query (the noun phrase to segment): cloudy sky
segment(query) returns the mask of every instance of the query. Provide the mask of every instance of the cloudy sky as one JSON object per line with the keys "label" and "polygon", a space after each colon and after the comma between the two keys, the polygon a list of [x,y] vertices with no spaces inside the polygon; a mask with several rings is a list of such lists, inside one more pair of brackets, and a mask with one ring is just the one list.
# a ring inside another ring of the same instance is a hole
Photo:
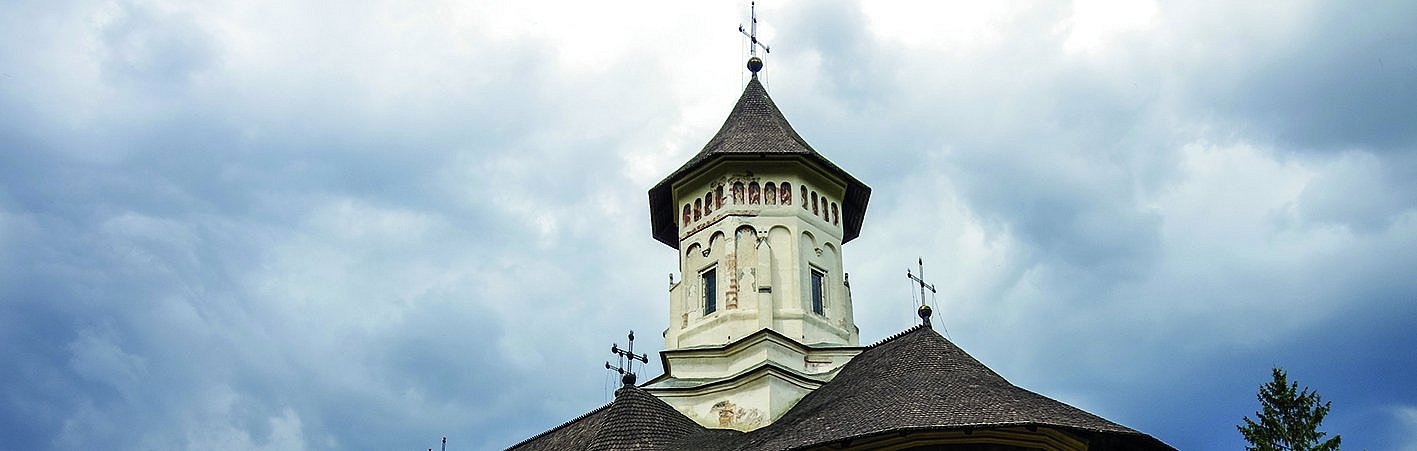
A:
{"label": "cloudy sky", "polygon": [[[2,449],[427,449],[447,435],[449,450],[499,449],[607,402],[614,381],[600,366],[628,329],[640,331],[638,349],[661,350],[674,252],[650,237],[646,190],[699,149],[720,125],[744,85],[746,2],[239,1],[235,2],[6,0],[0,7],[0,418]],[[871,2],[766,1],[760,5],[768,90],[799,132],[819,151],[875,189],[860,237],[844,248],[863,342],[874,342],[912,325],[912,297],[903,271],[921,256],[940,291],[935,301],[950,338],[1013,382],[1155,436],[1181,449],[1236,449],[1243,445],[1234,425],[1258,408],[1255,391],[1277,365],[1334,404],[1325,426],[1353,449],[1417,449],[1417,132],[1417,2]]]}

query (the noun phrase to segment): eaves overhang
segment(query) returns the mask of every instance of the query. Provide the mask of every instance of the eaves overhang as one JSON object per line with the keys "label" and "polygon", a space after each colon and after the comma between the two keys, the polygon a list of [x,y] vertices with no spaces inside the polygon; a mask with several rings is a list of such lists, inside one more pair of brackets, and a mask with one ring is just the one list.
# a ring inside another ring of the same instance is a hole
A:
{"label": "eaves overhang", "polygon": [[678,248],[679,240],[673,189],[675,183],[700,168],[725,158],[762,159],[789,157],[798,158],[841,180],[846,186],[843,210],[843,243],[851,241],[859,235],[871,191],[869,187],[815,151],[790,125],[755,76],[749,83],[722,127],[696,155],[648,191],[652,232],[655,239],[673,248]]}

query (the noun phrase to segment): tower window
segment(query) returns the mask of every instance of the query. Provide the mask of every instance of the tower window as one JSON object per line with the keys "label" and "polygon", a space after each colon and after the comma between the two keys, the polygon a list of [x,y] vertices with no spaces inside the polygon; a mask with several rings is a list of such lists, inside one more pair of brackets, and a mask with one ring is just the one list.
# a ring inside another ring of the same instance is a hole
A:
{"label": "tower window", "polygon": [[716,311],[716,269],[709,269],[701,274],[702,285],[703,289],[703,296],[704,314],[707,315]]}
{"label": "tower window", "polygon": [[819,314],[824,314],[824,285],[824,273],[814,269],[810,271],[811,281],[811,306],[813,313]]}

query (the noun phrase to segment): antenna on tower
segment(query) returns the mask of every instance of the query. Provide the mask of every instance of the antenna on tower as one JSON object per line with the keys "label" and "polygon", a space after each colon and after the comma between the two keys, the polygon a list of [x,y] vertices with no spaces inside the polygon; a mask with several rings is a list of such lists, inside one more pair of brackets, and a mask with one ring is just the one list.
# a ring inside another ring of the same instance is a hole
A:
{"label": "antenna on tower", "polygon": [[634,361],[638,360],[647,365],[647,354],[641,354],[637,355],[633,353],[633,348],[634,334],[632,330],[628,333],[628,349],[620,349],[617,344],[612,343],[611,351],[618,356],[619,360],[618,366],[613,366],[608,362],[605,363],[605,369],[613,370],[620,374],[623,386],[627,387],[635,385],[636,375],[632,372],[632,368]]}

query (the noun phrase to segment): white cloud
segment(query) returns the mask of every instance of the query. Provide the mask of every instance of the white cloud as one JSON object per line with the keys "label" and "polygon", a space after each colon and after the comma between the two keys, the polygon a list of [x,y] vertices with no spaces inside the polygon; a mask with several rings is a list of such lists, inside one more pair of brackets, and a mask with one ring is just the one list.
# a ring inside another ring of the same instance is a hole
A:
{"label": "white cloud", "polygon": [[1412,451],[1417,450],[1417,407],[1407,406],[1393,408],[1392,415],[1399,424],[1398,435],[1405,438],[1397,444],[1396,449],[1402,451]]}
{"label": "white cloud", "polygon": [[1155,25],[1158,8],[1155,1],[1101,0],[1080,0],[1073,3],[1072,15],[1061,24],[1066,36],[1062,44],[1066,52],[1097,53],[1104,51],[1110,42],[1127,33],[1143,32]]}
{"label": "white cloud", "polygon": [[[241,410],[249,407],[242,404],[248,402],[228,387],[218,385],[206,393],[205,404],[192,412],[186,422],[185,440],[181,447],[186,449],[291,451],[308,449],[303,433],[300,417],[288,407],[277,416],[271,416],[261,419],[259,426],[253,428],[245,423]],[[325,447],[333,447],[336,443],[328,443]]]}
{"label": "white cloud", "polygon": [[141,395],[141,384],[148,374],[146,359],[140,356],[129,353],[113,343],[112,338],[100,338],[95,331],[83,330],[78,338],[68,345],[70,355],[69,366],[78,376],[103,384],[120,393],[131,402]]}
{"label": "white cloud", "polygon": [[997,41],[1005,38],[1001,32],[1002,25],[1031,8],[1041,7],[1027,2],[934,2],[924,3],[894,0],[862,4],[862,13],[869,19],[871,31],[876,35],[917,50],[936,51],[942,48],[948,51],[969,52],[981,48],[989,48]]}

